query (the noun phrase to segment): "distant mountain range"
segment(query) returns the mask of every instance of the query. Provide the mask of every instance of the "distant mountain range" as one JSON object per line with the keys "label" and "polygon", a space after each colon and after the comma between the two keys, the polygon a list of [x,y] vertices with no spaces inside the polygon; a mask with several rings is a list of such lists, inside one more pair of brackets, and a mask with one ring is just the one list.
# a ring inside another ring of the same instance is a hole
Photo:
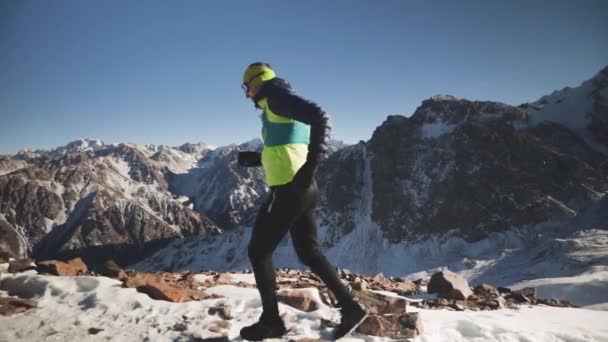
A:
{"label": "distant mountain range", "polygon": [[[548,222],[570,222],[584,216],[593,228],[607,229],[608,215],[608,172],[608,67],[578,87],[565,89],[517,107],[495,102],[464,100],[445,95],[428,98],[410,117],[390,116],[377,128],[369,141],[348,146],[335,141],[330,156],[321,163],[318,172],[320,191],[318,214],[322,244],[339,264],[350,265],[358,262],[348,247],[367,253],[371,269],[377,266],[373,258],[397,246],[439,238],[456,238],[473,243],[503,233]],[[50,151],[25,151],[13,156],[0,156],[0,250],[17,255],[31,253],[38,258],[82,256],[95,263],[111,257],[125,264],[140,260],[164,246],[168,247],[139,265],[168,269],[194,267],[238,267],[247,263],[242,251],[247,242],[248,229],[267,190],[261,168],[241,168],[236,163],[237,151],[261,149],[260,140],[214,148],[202,143],[175,147],[126,144],[107,145],[100,141],[84,139]]]}

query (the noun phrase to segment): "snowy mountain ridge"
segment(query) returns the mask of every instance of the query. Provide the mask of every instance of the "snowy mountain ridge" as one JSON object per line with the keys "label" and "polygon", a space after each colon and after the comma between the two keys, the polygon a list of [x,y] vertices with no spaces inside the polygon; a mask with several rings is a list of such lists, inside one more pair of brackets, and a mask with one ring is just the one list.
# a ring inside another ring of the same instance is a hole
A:
{"label": "snowy mountain ridge", "polygon": [[[411,117],[391,115],[375,130],[371,140],[348,146],[335,141],[330,156],[319,165],[317,175],[320,186],[318,213],[320,242],[335,264],[362,272],[405,275],[448,266],[466,275],[472,281],[495,276],[496,270],[509,270],[516,260],[520,266],[535,261],[535,250],[545,245],[556,250],[552,258],[563,258],[566,272],[555,271],[559,266],[549,263],[550,273],[541,267],[506,273],[498,284],[510,284],[539,277],[565,277],[584,272],[605,261],[601,255],[579,264],[569,255],[582,253],[577,247],[579,243],[601,253],[602,244],[596,247],[587,240],[607,229],[604,222],[587,223],[604,207],[608,187],[606,155],[596,146],[603,146],[606,70],[591,80],[562,94],[561,103],[515,107],[491,101],[472,101],[439,95],[424,101]],[[260,140],[214,148],[202,143],[171,147],[154,145],[112,144],[83,139],[51,151],[38,151],[0,158],[1,229],[15,241],[9,252],[23,254],[18,237],[23,237],[36,258],[82,256],[98,263],[112,256],[127,264],[157,253],[137,265],[148,269],[199,268],[233,269],[247,266],[246,247],[250,227],[268,190],[264,183],[262,169],[237,166],[238,151],[261,149]],[[591,122],[582,131],[570,128],[566,122],[548,122],[551,113],[562,113],[562,105],[594,109],[590,112],[575,111],[576,121]],[[286,241],[279,250],[287,248],[281,258],[288,265],[298,264]],[[570,224],[583,234],[577,238]],[[535,239],[537,233],[549,240]],[[354,250],[368,256],[363,259]],[[580,139],[584,132],[590,139]],[[560,239],[568,241],[565,248]]]}

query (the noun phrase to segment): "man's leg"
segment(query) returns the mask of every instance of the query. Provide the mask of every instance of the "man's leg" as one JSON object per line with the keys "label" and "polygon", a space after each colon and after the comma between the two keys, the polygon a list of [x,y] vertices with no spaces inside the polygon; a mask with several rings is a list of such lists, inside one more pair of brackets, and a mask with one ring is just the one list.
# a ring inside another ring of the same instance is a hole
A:
{"label": "man's leg", "polygon": [[[303,263],[310,268],[313,273],[317,274],[337,298],[340,306],[352,303],[353,299],[348,290],[343,284],[339,278],[335,269],[319,249],[317,241],[317,230],[316,221],[314,215],[315,204],[316,200],[312,198],[312,206],[307,209],[296,221],[290,232],[292,237],[292,241],[298,256]],[[315,193],[311,193],[306,195],[316,197],[316,190]]]}
{"label": "man's leg", "polygon": [[261,296],[263,308],[263,316],[270,319],[279,318],[278,305],[276,297],[276,277],[272,261],[272,254],[276,247],[295,221],[297,216],[301,213],[300,201],[289,191],[285,188],[281,188],[272,191],[269,198],[261,208],[253,228],[251,239],[248,249],[249,256],[256,280],[256,284]]}
{"label": "man's leg", "polygon": [[316,189],[308,189],[305,195],[311,197],[311,204],[301,216],[300,216],[291,230],[292,240],[297,253],[302,262],[306,265],[310,267],[311,271],[318,275],[334,294],[338,300],[341,314],[341,322],[333,332],[333,338],[338,339],[351,332],[364,320],[367,315],[364,308],[358,303],[354,299],[340,280],[334,268],[320,251],[317,242],[317,229],[314,214],[314,209],[316,205]]}

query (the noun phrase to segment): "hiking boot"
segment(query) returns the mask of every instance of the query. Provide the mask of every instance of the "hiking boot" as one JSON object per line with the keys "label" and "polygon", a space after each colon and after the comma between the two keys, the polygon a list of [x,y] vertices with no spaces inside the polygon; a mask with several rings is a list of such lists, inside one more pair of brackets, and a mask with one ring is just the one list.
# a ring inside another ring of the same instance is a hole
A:
{"label": "hiking boot", "polygon": [[258,322],[252,325],[245,327],[240,330],[240,335],[243,339],[251,341],[261,341],[267,338],[277,338],[282,336],[286,334],[286,328],[282,319],[279,317],[268,319],[262,316]]}
{"label": "hiking boot", "polygon": [[339,309],[341,313],[341,321],[339,325],[334,330],[333,335],[334,341],[350,333],[358,327],[363,321],[367,317],[367,313],[362,305],[356,302],[352,303],[344,306]]}

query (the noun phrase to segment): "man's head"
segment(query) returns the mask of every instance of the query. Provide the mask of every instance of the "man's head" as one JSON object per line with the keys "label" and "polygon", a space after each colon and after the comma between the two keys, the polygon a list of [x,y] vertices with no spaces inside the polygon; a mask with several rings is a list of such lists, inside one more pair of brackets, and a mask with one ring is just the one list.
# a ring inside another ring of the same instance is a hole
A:
{"label": "man's head", "polygon": [[260,62],[256,62],[248,66],[244,73],[242,86],[246,94],[247,98],[254,98],[259,91],[263,83],[272,79],[276,77],[276,76],[269,64]]}

